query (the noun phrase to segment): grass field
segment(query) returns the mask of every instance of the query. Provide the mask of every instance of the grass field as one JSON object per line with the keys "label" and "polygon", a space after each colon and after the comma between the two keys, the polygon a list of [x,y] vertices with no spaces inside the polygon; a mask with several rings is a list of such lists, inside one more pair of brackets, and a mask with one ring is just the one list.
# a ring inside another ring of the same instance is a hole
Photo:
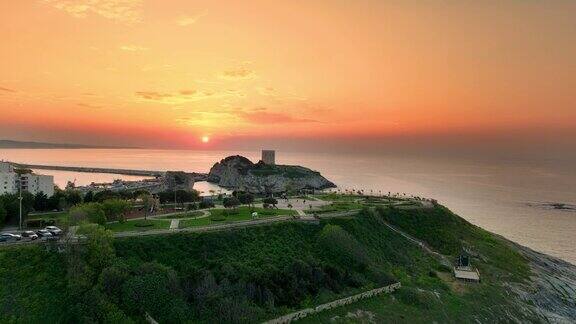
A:
{"label": "grass field", "polygon": [[339,201],[337,202],[333,202],[332,204],[319,207],[319,209],[312,210],[311,214],[312,213],[321,213],[319,214],[325,213],[345,211],[356,210],[362,209],[363,205],[362,203],[350,201]]}
{"label": "grass field", "polygon": [[170,225],[170,220],[157,220],[149,219],[147,220],[130,220],[123,223],[118,222],[114,223],[107,224],[105,228],[114,232],[142,231],[154,230],[161,229],[168,229]]}
{"label": "grass field", "polygon": [[195,219],[187,219],[180,221],[180,228],[183,228],[195,226],[202,226],[229,223],[239,221],[252,220],[252,212],[254,211],[258,213],[258,217],[261,218],[284,215],[297,215],[296,211],[293,210],[277,209],[251,208],[246,206],[242,206],[235,209],[210,209],[210,217]]}
{"label": "grass field", "polygon": [[352,202],[357,200],[361,198],[360,197],[353,195],[347,195],[335,193],[328,193],[324,194],[320,194],[310,195],[313,197],[322,200],[326,201],[341,202]]}
{"label": "grass field", "polygon": [[176,219],[193,218],[198,217],[203,215],[205,214],[201,211],[192,211],[188,212],[172,215],[163,216],[155,217],[155,219]]}
{"label": "grass field", "polygon": [[64,227],[68,224],[69,220],[68,217],[68,213],[64,211],[60,212],[41,213],[35,214],[29,214],[26,218],[26,220],[40,220],[38,219],[47,220],[54,220],[54,221],[57,227],[58,226]]}

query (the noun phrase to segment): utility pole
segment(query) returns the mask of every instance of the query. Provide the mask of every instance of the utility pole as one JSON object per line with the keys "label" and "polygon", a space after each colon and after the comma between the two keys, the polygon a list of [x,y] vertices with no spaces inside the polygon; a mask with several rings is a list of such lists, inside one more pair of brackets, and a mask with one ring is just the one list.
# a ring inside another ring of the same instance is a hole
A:
{"label": "utility pole", "polygon": [[23,201],[22,192],[22,175],[18,174],[19,178],[19,199],[19,229],[22,230],[22,199]]}

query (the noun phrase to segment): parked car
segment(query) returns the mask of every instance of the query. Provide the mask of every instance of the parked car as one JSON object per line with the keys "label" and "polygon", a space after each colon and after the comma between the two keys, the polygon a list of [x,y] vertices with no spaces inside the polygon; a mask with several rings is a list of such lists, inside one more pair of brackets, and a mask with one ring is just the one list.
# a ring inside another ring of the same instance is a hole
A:
{"label": "parked car", "polygon": [[0,235],[0,242],[8,242],[15,241],[19,241],[23,238],[19,235],[10,233],[3,233],[1,234]]}
{"label": "parked car", "polygon": [[27,238],[31,240],[35,240],[38,239],[38,235],[33,231],[25,231],[20,235],[24,238]]}
{"label": "parked car", "polygon": [[41,238],[52,238],[53,236],[51,232],[49,230],[45,229],[40,229],[42,230],[39,230],[35,233]]}
{"label": "parked car", "polygon": [[60,236],[58,235],[62,234],[62,230],[55,226],[47,226],[45,229],[49,231],[52,235],[56,236]]}

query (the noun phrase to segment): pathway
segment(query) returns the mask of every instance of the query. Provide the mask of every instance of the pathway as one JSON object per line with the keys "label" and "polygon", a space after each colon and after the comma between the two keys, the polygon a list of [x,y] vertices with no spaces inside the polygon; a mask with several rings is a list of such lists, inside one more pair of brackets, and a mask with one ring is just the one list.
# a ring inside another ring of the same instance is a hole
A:
{"label": "pathway", "polygon": [[399,229],[385,221],[383,222],[388,228],[404,237],[410,242],[418,246],[428,253],[438,258],[441,263],[448,267],[452,268],[452,263],[443,255],[439,253],[434,251],[429,247],[422,241]]}

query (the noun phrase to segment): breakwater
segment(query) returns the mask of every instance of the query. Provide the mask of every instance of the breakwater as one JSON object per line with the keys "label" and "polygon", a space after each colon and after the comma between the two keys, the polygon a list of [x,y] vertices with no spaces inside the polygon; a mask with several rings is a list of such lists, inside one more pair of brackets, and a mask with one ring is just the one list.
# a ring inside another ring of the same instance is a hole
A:
{"label": "breakwater", "polygon": [[127,175],[140,176],[159,177],[165,174],[165,171],[138,170],[125,169],[105,168],[88,167],[68,166],[55,166],[47,165],[25,164],[15,164],[14,165],[21,168],[62,171],[82,172],[89,173],[101,173],[112,174]]}

